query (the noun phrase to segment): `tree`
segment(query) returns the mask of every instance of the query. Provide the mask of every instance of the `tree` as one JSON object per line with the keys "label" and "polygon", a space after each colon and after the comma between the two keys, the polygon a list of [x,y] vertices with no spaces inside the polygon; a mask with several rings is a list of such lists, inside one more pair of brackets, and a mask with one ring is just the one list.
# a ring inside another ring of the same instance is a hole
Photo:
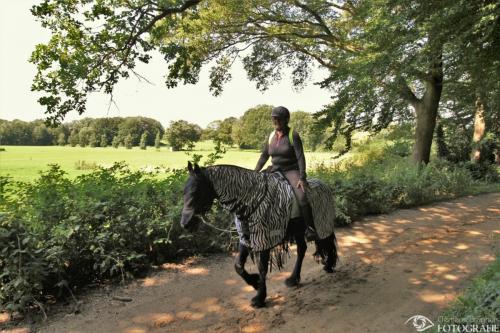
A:
{"label": "tree", "polygon": [[120,144],[120,138],[119,140],[118,136],[114,136],[116,137],[113,137],[112,143],[112,147],[114,148],[118,148]]}
{"label": "tree", "polygon": [[106,135],[104,134],[102,134],[100,138],[100,147],[107,147],[108,145],[108,139]]}
{"label": "tree", "polygon": [[40,122],[33,125],[35,125],[31,136],[32,138],[32,143],[35,145],[51,145],[53,140],[52,136],[45,125],[46,124],[44,124]]}
{"label": "tree", "polygon": [[184,147],[198,141],[201,137],[201,128],[197,125],[189,123],[183,120],[177,121],[171,121],[169,128],[165,132],[165,138],[173,150],[176,151],[180,150]]}
{"label": "tree", "polygon": [[78,132],[74,129],[73,129],[70,134],[69,139],[68,137],[68,142],[72,148],[79,144],[79,137]]}
{"label": "tree", "polygon": [[114,117],[110,118],[106,117],[107,118],[102,118],[92,119],[89,125],[94,129],[97,137],[102,141],[105,136],[106,140],[106,145],[112,141],[113,137],[118,134],[119,127],[121,123],[126,119],[119,117]]}
{"label": "tree", "polygon": [[[133,73],[136,61],[149,61],[148,52],[156,48],[169,63],[166,83],[169,88],[181,83],[196,83],[202,66],[210,63],[210,90],[216,95],[221,94],[224,84],[231,78],[230,70],[235,58],[241,58],[249,78],[262,90],[281,79],[284,68],[291,67],[293,85],[300,87],[308,81],[311,67],[317,64],[330,72],[320,86],[335,90],[332,103],[316,116],[325,128],[334,125],[332,134],[327,141],[331,143],[340,134],[345,135],[349,146],[351,133],[357,129],[378,131],[392,122],[414,120],[416,125],[413,157],[416,162],[428,162],[433,134],[449,58],[446,50],[465,54],[472,48],[480,59],[491,61],[498,48],[499,3],[489,0],[467,1],[444,0],[440,1],[386,0],[333,2],[313,0],[256,0],[246,1],[232,0],[180,1],[179,7],[168,7],[165,1],[116,2],[103,0],[92,6],[86,5],[87,0],[76,0],[69,4],[53,0],[46,0],[33,8],[32,13],[54,34],[48,45],[38,45],[30,60],[38,66],[32,89],[46,93],[39,101],[48,108],[49,120],[57,121],[72,109],[84,113],[87,94],[100,89],[111,94],[120,77],[125,78]],[[478,27],[485,33],[478,43],[457,43],[455,51],[448,47],[458,38],[473,36]],[[95,28],[97,20],[104,20],[107,24]],[[458,56],[460,62],[466,58]]]}
{"label": "tree", "polygon": [[93,148],[98,146],[97,136],[96,136],[95,132],[91,132],[89,136],[89,143],[90,147],[94,147]]}
{"label": "tree", "polygon": [[66,137],[64,133],[60,133],[57,140],[57,144],[60,146],[65,146],[66,144]]}
{"label": "tree", "polygon": [[223,120],[224,121],[219,121],[218,126],[213,132],[211,137],[212,141],[213,139],[216,143],[219,142],[226,145],[232,146],[234,142],[233,140],[232,133],[233,127],[237,120],[235,117],[230,117]]}
{"label": "tree", "polygon": [[239,127],[239,148],[251,148],[256,149],[261,148],[265,141],[268,137],[273,128],[271,120],[271,114],[272,106],[266,105],[260,105],[246,111],[240,120]]}
{"label": "tree", "polygon": [[130,135],[132,139],[132,144],[137,147],[140,143],[141,135],[146,132],[146,145],[154,145],[155,134],[157,131],[164,132],[162,125],[156,120],[150,118],[142,117],[127,117],[119,124],[118,129],[118,136],[122,141],[126,136]]}
{"label": "tree", "polygon": [[455,116],[457,107],[461,107],[466,115],[461,125],[473,125],[472,150],[471,159],[476,162],[483,160],[481,153],[490,154],[494,153],[483,149],[488,137],[496,137],[496,143],[492,142],[493,146],[500,147],[500,115],[497,111],[500,107],[500,83],[498,79],[500,75],[500,60],[498,56],[500,52],[500,3],[491,1],[478,1],[470,2],[461,0],[451,4],[451,11],[456,22],[460,22],[458,29],[454,26],[447,31],[451,42],[446,45],[446,62],[449,63],[446,80],[449,88],[444,90],[446,106],[455,106]]}
{"label": "tree", "polygon": [[146,147],[147,134],[145,133],[144,132],[141,136],[140,145],[140,149],[145,150],[146,150],[147,146]]}
{"label": "tree", "polygon": [[161,135],[159,131],[157,131],[155,139],[155,148],[158,149],[160,148],[161,142]]}
{"label": "tree", "polygon": [[216,120],[211,122],[210,122],[205,129],[203,129],[202,133],[201,140],[214,140],[215,134],[216,136],[216,132],[219,128],[221,123],[221,120]]}
{"label": "tree", "polygon": [[82,147],[84,147],[90,144],[90,142],[91,136],[95,135],[94,131],[92,127],[84,127],[82,128],[81,128],[78,134],[79,140],[79,145]]}
{"label": "tree", "polygon": [[303,141],[304,148],[315,151],[321,143],[325,137],[325,131],[317,130],[314,126],[314,121],[311,114],[303,111],[295,111],[297,112],[292,112],[290,122],[290,127],[293,127],[300,135]]}
{"label": "tree", "polygon": [[32,144],[32,129],[29,123],[17,119],[12,121],[3,121],[0,125],[0,143],[7,145],[28,145]]}
{"label": "tree", "polygon": [[124,144],[127,150],[128,149],[132,149],[133,147],[132,137],[130,134],[126,136],[124,140]]}
{"label": "tree", "polygon": [[[39,99],[40,104],[46,106],[49,115],[48,120],[52,122],[60,122],[68,112],[75,110],[80,114],[84,113],[88,93],[101,90],[111,94],[119,78],[127,78],[134,69],[136,61],[147,63],[150,58],[149,52],[155,47],[149,37],[162,35],[164,26],[160,27],[159,22],[167,18],[178,19],[178,14],[189,10],[201,0],[184,0],[180,5],[174,4],[170,5],[168,1],[152,2],[148,1],[120,2],[106,0],[90,3],[85,0],[79,0],[70,2],[64,1],[45,0],[31,9],[32,14],[39,19],[44,27],[52,30],[52,37],[48,43],[38,45],[30,58],[38,67],[37,79],[33,82],[33,89],[39,91],[57,90],[58,93],[45,95]],[[95,23],[100,21],[105,22],[102,26]]]}
{"label": "tree", "polygon": [[220,143],[228,145],[233,145],[232,131],[234,123],[238,120],[234,117],[230,117],[223,120],[216,120],[209,123],[206,128],[202,131],[202,135],[201,140],[212,140],[216,143]]}
{"label": "tree", "polygon": [[87,118],[74,123],[74,129],[78,131],[78,141],[80,146],[83,147],[89,145],[92,147],[97,147],[97,137],[95,128],[93,126],[93,119]]}

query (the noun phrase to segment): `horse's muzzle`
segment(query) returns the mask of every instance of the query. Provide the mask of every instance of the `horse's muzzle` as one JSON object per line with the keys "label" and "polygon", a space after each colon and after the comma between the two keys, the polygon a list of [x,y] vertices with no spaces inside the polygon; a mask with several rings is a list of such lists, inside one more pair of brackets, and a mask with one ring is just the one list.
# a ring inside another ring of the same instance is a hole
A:
{"label": "horse's muzzle", "polygon": [[200,218],[194,214],[194,210],[183,210],[181,220],[181,226],[185,229],[191,232],[195,231],[197,228],[200,222]]}

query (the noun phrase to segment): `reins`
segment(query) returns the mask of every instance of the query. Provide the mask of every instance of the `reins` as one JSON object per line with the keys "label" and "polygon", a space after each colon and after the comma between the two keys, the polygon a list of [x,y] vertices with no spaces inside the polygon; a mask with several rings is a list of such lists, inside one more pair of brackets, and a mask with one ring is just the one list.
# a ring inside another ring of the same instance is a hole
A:
{"label": "reins", "polygon": [[228,233],[232,233],[232,231],[228,229],[222,229],[215,226],[205,221],[204,217],[201,215],[199,215],[200,219],[201,219],[202,223],[214,229],[219,231]]}

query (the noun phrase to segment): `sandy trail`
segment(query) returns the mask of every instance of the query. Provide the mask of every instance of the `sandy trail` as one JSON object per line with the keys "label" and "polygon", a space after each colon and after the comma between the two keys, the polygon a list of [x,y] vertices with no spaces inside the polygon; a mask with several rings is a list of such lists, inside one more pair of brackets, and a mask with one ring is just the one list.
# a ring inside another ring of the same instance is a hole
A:
{"label": "sandy trail", "polygon": [[[442,310],[483,267],[493,260],[500,247],[500,192],[435,204],[414,209],[400,210],[390,214],[366,218],[350,227],[337,230],[341,260],[335,273],[328,275],[312,260],[310,247],[305,259],[301,287],[289,289],[283,283],[291,270],[295,257],[291,257],[284,272],[273,272],[269,275],[267,308],[255,310],[248,305],[255,292],[242,281],[233,270],[233,258],[228,255],[188,262],[182,265],[166,264],[161,272],[135,282],[125,287],[99,292],[85,299],[82,312],[76,315],[59,316],[50,320],[36,330],[42,332],[112,332],[131,333],[154,332],[393,332],[416,332],[412,325],[403,323],[410,317],[419,313],[435,321]],[[113,301],[113,295],[130,296],[131,302]],[[251,264],[248,269],[255,271],[255,267]]]}

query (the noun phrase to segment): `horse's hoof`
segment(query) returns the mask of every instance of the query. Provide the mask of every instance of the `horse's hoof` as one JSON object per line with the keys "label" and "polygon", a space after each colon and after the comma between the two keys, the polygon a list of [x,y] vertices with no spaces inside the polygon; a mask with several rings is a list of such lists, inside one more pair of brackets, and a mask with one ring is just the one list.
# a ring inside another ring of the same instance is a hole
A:
{"label": "horse's hoof", "polygon": [[290,288],[298,286],[300,282],[300,278],[292,277],[290,277],[285,280],[285,285]]}
{"label": "horse's hoof", "polygon": [[265,301],[260,299],[257,295],[256,297],[252,298],[251,302],[251,306],[254,308],[261,308],[265,307]]}
{"label": "horse's hoof", "polygon": [[323,269],[325,272],[330,273],[334,273],[334,269],[332,267],[324,266]]}
{"label": "horse's hoof", "polygon": [[250,274],[248,278],[248,284],[254,288],[256,290],[258,290],[259,282],[260,278],[259,274],[257,274],[253,273],[255,274]]}

